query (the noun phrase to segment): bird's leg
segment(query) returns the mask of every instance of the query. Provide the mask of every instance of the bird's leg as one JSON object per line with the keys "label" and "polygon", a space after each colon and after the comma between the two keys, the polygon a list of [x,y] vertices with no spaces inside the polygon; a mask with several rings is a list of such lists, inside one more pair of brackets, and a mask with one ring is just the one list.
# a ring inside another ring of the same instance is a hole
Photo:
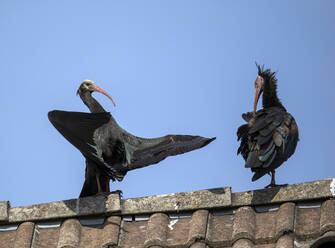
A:
{"label": "bird's leg", "polygon": [[101,194],[102,192],[102,190],[100,182],[100,172],[98,171],[96,171],[96,178],[98,190],[98,194]]}
{"label": "bird's leg", "polygon": [[279,187],[287,186],[287,184],[276,184],[275,181],[275,170],[272,170],[271,173],[271,183],[264,188],[268,188],[275,187],[281,186]]}
{"label": "bird's leg", "polygon": [[276,185],[275,182],[275,170],[272,170],[271,173],[271,181],[270,185],[274,185],[272,186]]}
{"label": "bird's leg", "polygon": [[110,192],[110,185],[109,180],[106,180],[106,192]]}

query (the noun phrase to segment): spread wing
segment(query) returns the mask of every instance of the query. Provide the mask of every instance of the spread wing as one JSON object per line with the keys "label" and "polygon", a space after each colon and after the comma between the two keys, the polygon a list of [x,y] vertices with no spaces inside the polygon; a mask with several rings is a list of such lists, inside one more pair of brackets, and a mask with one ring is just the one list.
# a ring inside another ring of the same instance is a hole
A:
{"label": "spread wing", "polygon": [[255,116],[251,118],[243,118],[250,122],[238,128],[238,139],[241,139],[241,143],[237,153],[241,153],[246,161],[245,167],[250,168],[255,173],[252,179],[253,182],[267,173],[277,168],[294,153],[298,139],[298,128],[293,116],[281,109],[276,107],[264,109],[257,112]]}
{"label": "spread wing", "polygon": [[105,124],[109,122],[111,116],[108,112],[96,113],[92,113],[72,112],[55,110],[48,113],[48,117],[50,121],[57,130],[73,145],[86,157],[98,163],[100,163],[96,156],[96,149],[93,147],[95,143],[94,138],[94,132],[99,128]]}
{"label": "spread wing", "polygon": [[99,113],[87,113],[60,111],[55,110],[48,113],[49,119],[58,131],[72,144],[83,153],[86,158],[96,163],[101,171],[112,179],[121,181],[125,175],[129,170],[135,169],[158,163],[167,157],[185,153],[205,146],[214,140],[215,138],[210,139],[198,136],[182,135],[169,135],[159,138],[147,139],[135,136],[129,133],[120,127],[109,113],[105,112]]}
{"label": "spread wing", "polygon": [[130,170],[144,167],[150,165],[155,164],[163,160],[167,157],[181,154],[197,149],[202,148],[217,138],[205,138],[200,136],[182,135],[168,135],[163,137],[154,139],[145,139],[136,137],[141,143],[132,153],[129,168]]}

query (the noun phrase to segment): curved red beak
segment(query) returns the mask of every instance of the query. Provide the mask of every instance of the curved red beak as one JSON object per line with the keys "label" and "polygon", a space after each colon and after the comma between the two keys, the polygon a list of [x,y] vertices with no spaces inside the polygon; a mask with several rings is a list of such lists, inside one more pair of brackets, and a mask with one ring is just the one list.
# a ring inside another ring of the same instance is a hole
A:
{"label": "curved red beak", "polygon": [[99,87],[95,85],[94,87],[94,91],[96,91],[103,94],[109,98],[112,102],[115,108],[116,105],[114,101],[110,95],[102,89]]}
{"label": "curved red beak", "polygon": [[255,114],[257,109],[257,105],[260,95],[262,91],[260,88],[256,88],[254,100],[254,114]]}
{"label": "curved red beak", "polygon": [[255,82],[255,86],[256,92],[255,90],[254,105],[254,115],[256,112],[257,108],[257,104],[259,100],[261,94],[263,90],[264,80],[262,77],[258,76]]}

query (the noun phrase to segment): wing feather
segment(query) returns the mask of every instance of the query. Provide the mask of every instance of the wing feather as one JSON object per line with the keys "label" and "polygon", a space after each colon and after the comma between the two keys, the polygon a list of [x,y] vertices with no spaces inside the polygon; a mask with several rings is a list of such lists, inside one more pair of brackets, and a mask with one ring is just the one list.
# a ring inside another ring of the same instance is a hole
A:
{"label": "wing feather", "polygon": [[203,147],[212,142],[216,138],[205,138],[200,136],[180,135],[168,135],[158,139],[162,140],[157,144],[151,145],[153,146],[148,146],[142,149],[138,149],[133,152],[131,160],[131,164],[129,165],[129,169],[131,170],[144,167],[145,166],[158,163],[167,157],[182,154]]}
{"label": "wing feather", "polygon": [[94,142],[93,138],[95,130],[102,126],[108,122],[110,118],[110,114],[108,112],[98,113],[92,113],[72,112],[55,110],[48,113],[48,117],[50,121],[59,132],[73,145],[86,157],[87,157],[94,161],[99,162],[94,155],[97,151],[93,148]]}
{"label": "wing feather", "polygon": [[277,168],[293,154],[296,148],[297,142],[299,138],[298,135],[298,128],[294,119],[291,115],[284,110],[277,107],[272,107],[270,108],[261,110],[256,113],[252,119],[248,113],[242,115],[243,118],[250,123],[241,126],[238,130],[237,135],[241,143],[238,149],[238,153],[241,153],[246,160],[245,167],[250,168],[255,174],[252,180],[256,180],[272,170]]}

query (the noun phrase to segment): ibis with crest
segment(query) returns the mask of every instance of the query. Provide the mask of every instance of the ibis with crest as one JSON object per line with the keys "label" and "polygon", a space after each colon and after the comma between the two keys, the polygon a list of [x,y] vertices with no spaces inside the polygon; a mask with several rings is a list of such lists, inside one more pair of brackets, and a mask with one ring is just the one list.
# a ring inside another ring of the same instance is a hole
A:
{"label": "ibis with crest", "polygon": [[[299,137],[297,123],[291,114],[286,111],[286,109],[278,98],[277,93],[277,84],[276,73],[268,69],[264,70],[264,66],[260,66],[256,64],[258,69],[258,74],[255,83],[254,111],[242,114],[242,118],[248,123],[239,127],[237,133],[238,138],[241,142],[237,153],[242,155],[245,161],[245,167],[250,168],[253,173],[252,182],[271,172],[271,183],[267,187],[273,187],[278,186],[275,181],[275,170],[285,162],[295,151]],[[262,101],[263,109],[257,111],[257,103],[262,94]]]}

